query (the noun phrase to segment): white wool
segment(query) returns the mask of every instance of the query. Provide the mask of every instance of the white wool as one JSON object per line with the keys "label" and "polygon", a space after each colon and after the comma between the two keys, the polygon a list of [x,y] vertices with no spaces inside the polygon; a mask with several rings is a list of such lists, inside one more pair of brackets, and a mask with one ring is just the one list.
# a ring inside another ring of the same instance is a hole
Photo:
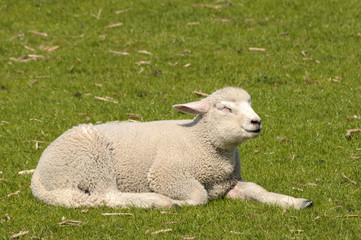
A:
{"label": "white wool", "polygon": [[[126,207],[130,206],[167,208],[175,205],[196,204],[205,204],[208,200],[225,195],[234,198],[254,198],[258,200],[267,198],[263,195],[258,199],[256,193],[265,191],[248,186],[246,194],[243,190],[246,183],[241,179],[239,153],[237,147],[244,141],[259,135],[261,127],[260,118],[251,108],[249,94],[241,88],[224,88],[197,102],[176,105],[173,107],[183,112],[198,115],[192,120],[173,120],[139,123],[112,123],[97,125],[80,125],[67,131],[48,146],[41,157],[32,179],[31,186],[34,196],[48,204],[70,207],[106,205],[112,207]],[[298,208],[304,205],[305,199],[295,200],[293,206],[288,199],[282,201],[273,195],[271,203]]]}

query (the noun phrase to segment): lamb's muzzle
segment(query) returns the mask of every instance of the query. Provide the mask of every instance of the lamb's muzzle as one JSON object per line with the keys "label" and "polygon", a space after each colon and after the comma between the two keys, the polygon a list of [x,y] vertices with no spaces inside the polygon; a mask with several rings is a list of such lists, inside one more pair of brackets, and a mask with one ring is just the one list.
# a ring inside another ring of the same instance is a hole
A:
{"label": "lamb's muzzle", "polygon": [[257,125],[259,129],[260,128],[261,129],[262,128],[261,121],[257,119],[258,120],[251,120],[251,124]]}
{"label": "lamb's muzzle", "polygon": [[256,120],[251,120],[251,124],[255,126],[257,128],[254,130],[250,132],[260,133],[262,128],[261,121],[262,120],[258,120],[258,119]]}

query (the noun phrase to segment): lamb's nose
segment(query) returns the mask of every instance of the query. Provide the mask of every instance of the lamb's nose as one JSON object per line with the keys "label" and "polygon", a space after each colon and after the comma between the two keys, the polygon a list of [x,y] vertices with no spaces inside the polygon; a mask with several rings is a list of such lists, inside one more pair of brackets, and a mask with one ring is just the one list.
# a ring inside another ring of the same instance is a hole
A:
{"label": "lamb's nose", "polygon": [[251,120],[251,124],[255,125],[259,127],[261,127],[261,120],[260,119],[258,120]]}

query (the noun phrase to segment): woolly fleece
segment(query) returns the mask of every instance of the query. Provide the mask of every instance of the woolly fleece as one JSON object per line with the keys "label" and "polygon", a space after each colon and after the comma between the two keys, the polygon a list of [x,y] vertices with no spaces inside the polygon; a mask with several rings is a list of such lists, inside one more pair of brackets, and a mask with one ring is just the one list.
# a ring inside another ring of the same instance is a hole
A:
{"label": "woolly fleece", "polygon": [[[217,91],[203,100],[198,102],[174,106],[178,110],[199,114],[192,120],[174,120],[139,123],[109,123],[98,125],[79,125],[67,131],[48,146],[42,155],[33,176],[31,186],[33,194],[36,198],[50,205],[60,205],[68,207],[93,206],[105,205],[112,207],[150,207],[169,208],[175,204],[179,205],[192,204],[190,205],[204,204],[209,200],[225,195],[242,180],[240,172],[240,161],[237,146],[248,139],[256,136],[260,133],[244,131],[244,125],[254,128],[246,114],[238,114],[236,120],[231,118],[225,106],[219,106],[220,102],[225,101],[235,103],[250,102],[250,97],[245,90],[234,88],[226,88]],[[249,106],[256,120],[251,120],[260,126],[260,119]],[[231,192],[230,197],[239,192],[237,189]]]}

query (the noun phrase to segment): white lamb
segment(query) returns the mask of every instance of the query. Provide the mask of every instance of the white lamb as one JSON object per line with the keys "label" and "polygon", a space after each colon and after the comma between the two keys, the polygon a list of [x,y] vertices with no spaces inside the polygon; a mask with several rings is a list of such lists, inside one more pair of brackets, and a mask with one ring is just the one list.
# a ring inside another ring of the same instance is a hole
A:
{"label": "white lamb", "polygon": [[222,196],[238,199],[250,199],[270,204],[299,209],[311,206],[313,202],[307,199],[297,198],[270,192],[254,183],[244,181],[241,177],[239,153],[237,147],[245,140],[259,136],[262,127],[260,118],[251,107],[249,94],[245,90],[229,87],[217,91],[201,101],[172,106],[182,112],[198,115],[192,120],[175,120],[140,123],[109,123],[98,125],[81,125],[70,129],[49,145],[42,155],[32,178],[31,186],[34,197],[48,204],[72,207],[105,205],[111,207],[120,207],[167,208],[177,205],[204,205],[209,200]]}

